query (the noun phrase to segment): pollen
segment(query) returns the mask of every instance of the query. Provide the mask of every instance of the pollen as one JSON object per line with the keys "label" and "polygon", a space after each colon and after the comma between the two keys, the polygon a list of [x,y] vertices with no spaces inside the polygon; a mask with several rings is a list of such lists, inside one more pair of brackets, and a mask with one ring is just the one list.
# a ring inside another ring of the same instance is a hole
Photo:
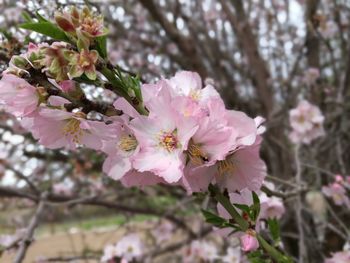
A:
{"label": "pollen", "polygon": [[138,143],[134,135],[128,134],[130,135],[125,135],[121,137],[118,145],[120,149],[126,152],[130,152],[135,150],[137,147]]}
{"label": "pollen", "polygon": [[226,159],[225,160],[219,161],[218,164],[218,169],[219,175],[223,175],[227,173],[235,171],[234,170],[234,165],[232,160]]}
{"label": "pollen", "polygon": [[191,139],[189,143],[188,150],[187,149],[188,155],[192,163],[196,165],[201,165],[209,161],[208,157],[203,151],[200,146],[200,145],[194,143],[192,139]]}
{"label": "pollen", "polygon": [[66,137],[72,137],[72,141],[76,143],[80,143],[81,137],[83,136],[83,132],[81,128],[80,127],[80,122],[78,119],[72,118],[67,121],[63,128],[63,132]]}
{"label": "pollen", "polygon": [[201,97],[200,90],[196,90],[192,89],[191,90],[189,94],[189,97],[196,101],[198,101],[200,98]]}
{"label": "pollen", "polygon": [[176,131],[174,131],[169,133],[167,132],[163,132],[160,136],[160,146],[161,146],[167,150],[169,152],[170,152],[176,149],[179,145],[178,140],[176,135]]}

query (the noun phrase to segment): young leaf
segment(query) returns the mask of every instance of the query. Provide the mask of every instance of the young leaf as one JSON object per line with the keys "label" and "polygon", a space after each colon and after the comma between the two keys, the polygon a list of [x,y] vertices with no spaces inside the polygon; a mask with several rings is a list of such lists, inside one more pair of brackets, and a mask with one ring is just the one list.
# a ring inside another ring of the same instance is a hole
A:
{"label": "young leaf", "polygon": [[23,19],[27,22],[30,23],[34,22],[34,21],[29,13],[25,11],[23,11],[22,14]]}
{"label": "young leaf", "polygon": [[207,210],[201,209],[202,213],[206,220],[206,222],[211,224],[217,227],[218,227],[222,228],[227,222],[227,220]]}
{"label": "young leaf", "polygon": [[50,22],[48,20],[41,15],[40,16],[39,12],[36,12],[36,15],[39,22]]}
{"label": "young leaf", "polygon": [[267,221],[270,232],[272,237],[275,242],[278,242],[280,239],[280,229],[278,220],[275,218],[273,219],[268,219]]}
{"label": "young leaf", "polygon": [[260,202],[259,198],[255,192],[253,190],[252,195],[253,200],[253,204],[250,208],[250,214],[249,214],[252,220],[255,221],[256,221],[260,213]]}
{"label": "young leaf", "polygon": [[107,59],[107,37],[105,36],[95,37],[96,47],[96,49],[99,53],[100,56],[105,59],[106,57]]}
{"label": "young leaf", "polygon": [[60,40],[62,41],[69,42],[69,39],[63,31],[61,30],[55,25],[50,22],[40,22],[36,23],[26,23],[22,24],[18,27],[29,30],[48,36],[56,40]]}
{"label": "young leaf", "polygon": [[250,209],[248,205],[243,204],[239,204],[235,203],[233,205],[241,210],[246,213],[249,214]]}

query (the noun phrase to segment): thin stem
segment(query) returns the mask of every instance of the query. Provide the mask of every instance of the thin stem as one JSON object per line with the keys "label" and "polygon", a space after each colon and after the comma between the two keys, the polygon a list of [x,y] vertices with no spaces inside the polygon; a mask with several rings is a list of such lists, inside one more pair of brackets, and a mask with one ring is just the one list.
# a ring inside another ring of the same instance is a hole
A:
{"label": "thin stem", "polygon": [[215,186],[210,185],[209,190],[215,195],[214,197],[227,211],[238,224],[240,227],[242,231],[246,231],[249,227],[249,225],[247,221],[240,215],[231,203],[230,200],[221,193],[220,189]]}
{"label": "thin stem", "polygon": [[284,255],[275,248],[268,243],[261,235],[257,234],[256,236],[260,244],[270,256],[278,262],[281,263],[286,263],[293,262],[291,259]]}

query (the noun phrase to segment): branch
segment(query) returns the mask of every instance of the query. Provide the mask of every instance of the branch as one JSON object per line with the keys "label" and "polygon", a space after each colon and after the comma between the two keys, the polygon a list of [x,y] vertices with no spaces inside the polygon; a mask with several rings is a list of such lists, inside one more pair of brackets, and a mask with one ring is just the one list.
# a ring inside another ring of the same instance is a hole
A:
{"label": "branch", "polygon": [[45,199],[48,193],[44,192],[41,196],[41,200],[35,213],[31,220],[27,230],[27,232],[24,238],[20,244],[14,263],[21,263],[25,257],[27,250],[29,246],[32,242],[35,230],[39,224],[40,218],[44,210],[45,206]]}

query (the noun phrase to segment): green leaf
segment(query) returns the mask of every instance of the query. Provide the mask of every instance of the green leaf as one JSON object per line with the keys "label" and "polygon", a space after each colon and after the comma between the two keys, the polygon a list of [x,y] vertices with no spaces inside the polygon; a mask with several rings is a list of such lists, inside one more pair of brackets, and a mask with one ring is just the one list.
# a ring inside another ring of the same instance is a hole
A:
{"label": "green leaf", "polygon": [[6,31],[6,30],[1,28],[0,31],[1,35],[2,33],[3,35],[7,40],[11,40],[13,37],[11,32]]}
{"label": "green leaf", "polygon": [[40,16],[39,12],[36,12],[36,16],[39,22],[50,22],[48,20],[41,15]]}
{"label": "green leaf", "polygon": [[99,54],[103,59],[107,58],[107,37],[105,36],[95,37],[96,46],[96,50],[100,53]]}
{"label": "green leaf", "polygon": [[254,205],[250,206],[250,212],[249,214],[251,219],[255,222],[257,219],[260,213],[260,201],[258,196],[253,190],[252,195],[253,200],[253,204]]}
{"label": "green leaf", "polygon": [[239,204],[235,203],[233,205],[241,210],[246,213],[249,214],[250,209],[248,205],[243,204]]}
{"label": "green leaf", "polygon": [[268,219],[267,221],[270,232],[273,239],[276,243],[279,242],[280,238],[280,229],[278,220],[275,218],[273,219]]}
{"label": "green leaf", "polygon": [[63,31],[61,30],[55,25],[50,22],[40,22],[36,23],[26,23],[22,24],[19,26],[20,28],[30,30],[50,37],[56,40],[60,40],[62,41],[69,42],[69,39]]}
{"label": "green leaf", "polygon": [[24,11],[23,10],[22,15],[23,19],[27,22],[30,23],[34,22],[33,18],[31,16],[28,12]]}
{"label": "green leaf", "polygon": [[223,228],[221,227],[227,227],[228,225],[226,224],[228,224],[227,220],[207,210],[201,209],[202,213],[206,220],[206,222],[211,224],[217,227]]}

